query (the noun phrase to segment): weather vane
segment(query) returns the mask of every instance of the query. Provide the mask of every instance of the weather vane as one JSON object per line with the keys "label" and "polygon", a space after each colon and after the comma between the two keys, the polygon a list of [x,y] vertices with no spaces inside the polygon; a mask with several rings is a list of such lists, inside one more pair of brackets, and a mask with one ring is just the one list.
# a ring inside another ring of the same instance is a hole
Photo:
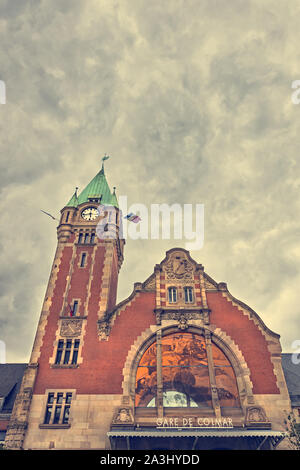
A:
{"label": "weather vane", "polygon": [[103,162],[111,157],[105,153],[104,157],[102,158],[102,162]]}

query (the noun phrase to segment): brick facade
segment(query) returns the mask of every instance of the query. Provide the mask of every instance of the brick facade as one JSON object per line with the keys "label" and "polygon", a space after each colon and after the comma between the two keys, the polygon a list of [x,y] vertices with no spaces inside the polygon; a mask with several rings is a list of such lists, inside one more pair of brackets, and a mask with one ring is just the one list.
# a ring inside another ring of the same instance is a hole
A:
{"label": "brick facade", "polygon": [[[201,335],[224,351],[235,371],[241,406],[234,418],[234,425],[241,428],[249,421],[249,409],[255,407],[262,422],[276,431],[284,430],[284,410],[290,410],[290,403],[280,361],[281,351],[279,336],[268,329],[257,314],[246,305],[232,297],[224,283],[217,283],[204,272],[203,266],[194,261],[186,251],[180,248],[167,251],[164,261],[154,266],[154,271],[146,281],[136,283],[130,297],[116,305],[118,274],[123,258],[124,241],[117,239],[100,239],[96,236],[92,243],[79,243],[79,234],[96,232],[96,222],[82,220],[80,213],[91,203],[83,203],[78,208],[63,208],[58,233],[58,243],[30,361],[16,402],[6,439],[6,448],[65,448],[76,449],[111,448],[107,434],[118,422],[118,412],[123,408],[130,417],[132,426],[154,426],[156,417],[150,411],[145,414],[134,408],[134,376],[138,360],[147,345],[169,332],[184,331]],[[68,424],[53,425],[44,423],[48,392],[73,393]],[[74,364],[56,364],[59,341],[79,341],[78,356]],[[217,394],[211,382],[215,416],[222,416]],[[168,296],[170,286],[176,289],[176,302],[172,304]],[[70,307],[78,301],[78,312],[70,317]],[[185,291],[187,287],[192,289],[192,296],[186,304]],[[86,253],[85,262],[81,267],[82,253]],[[194,408],[193,413],[202,413]],[[65,223],[67,209],[69,214]]]}

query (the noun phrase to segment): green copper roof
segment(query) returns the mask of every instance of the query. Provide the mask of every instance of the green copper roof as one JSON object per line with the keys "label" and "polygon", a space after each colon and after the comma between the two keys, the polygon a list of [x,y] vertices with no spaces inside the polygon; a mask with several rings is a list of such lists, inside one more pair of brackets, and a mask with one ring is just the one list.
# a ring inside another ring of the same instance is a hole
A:
{"label": "green copper roof", "polygon": [[68,203],[67,204],[66,206],[73,207],[77,207],[78,203],[77,191],[75,191],[75,192]]}
{"label": "green copper roof", "polygon": [[112,205],[118,208],[118,202],[114,191],[112,194],[105,177],[103,164],[101,169],[98,173],[78,196],[77,195],[76,191],[68,203],[67,206],[75,207],[86,202],[89,202],[89,198],[101,198],[101,204],[108,205]]}
{"label": "green copper roof", "polygon": [[111,198],[111,205],[115,206],[113,207],[118,207],[118,202],[117,197],[115,193],[115,187],[112,195]]}

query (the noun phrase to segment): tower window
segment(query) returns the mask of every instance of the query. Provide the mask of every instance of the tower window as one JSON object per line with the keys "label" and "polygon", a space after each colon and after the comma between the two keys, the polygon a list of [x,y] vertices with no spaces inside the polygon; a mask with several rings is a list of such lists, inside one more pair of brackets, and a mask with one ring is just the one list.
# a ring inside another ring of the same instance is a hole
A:
{"label": "tower window", "polygon": [[85,233],[84,240],[84,244],[88,244],[89,242],[89,233]]}
{"label": "tower window", "polygon": [[73,339],[68,339],[66,340],[59,340],[58,343],[56,358],[55,363],[57,365],[76,365],[77,363],[79,351],[80,341],[79,339],[71,340]]}
{"label": "tower window", "polygon": [[83,232],[79,233],[78,242],[80,245],[83,241],[83,233],[81,233]]}
{"label": "tower window", "polygon": [[95,240],[95,233],[93,233],[91,234],[90,243],[93,244],[94,244]]}
{"label": "tower window", "polygon": [[185,285],[184,290],[184,295],[185,303],[192,303],[194,302],[193,289],[192,287],[186,287]]}
{"label": "tower window", "polygon": [[168,290],[168,295],[169,303],[176,303],[177,301],[177,289],[174,287],[169,287]]}
{"label": "tower window", "polygon": [[73,354],[72,357],[72,364],[77,364],[78,354],[79,350],[80,340],[74,340]]}
{"label": "tower window", "polygon": [[100,197],[89,197],[88,200],[89,202],[93,202],[100,203],[101,199],[101,195]]}
{"label": "tower window", "polygon": [[80,266],[81,267],[85,267],[87,254],[86,253],[82,253],[81,257]]}
{"label": "tower window", "polygon": [[70,360],[71,353],[72,349],[72,340],[66,340],[65,352],[64,357],[63,363],[65,364],[69,364]]}
{"label": "tower window", "polygon": [[56,357],[55,364],[60,364],[62,359],[62,356],[64,348],[64,342],[63,340],[59,340],[58,343],[58,345]]}
{"label": "tower window", "polygon": [[46,408],[44,420],[44,424],[54,425],[65,424],[69,424],[69,419],[70,409],[72,398],[72,392],[65,392],[67,393],[61,392],[56,393],[52,392],[47,394],[48,396]]}
{"label": "tower window", "polygon": [[78,310],[79,303],[76,299],[73,303],[72,314],[72,316],[75,316],[77,314]]}
{"label": "tower window", "polygon": [[66,222],[67,223],[69,219],[70,211],[67,212],[65,223]]}

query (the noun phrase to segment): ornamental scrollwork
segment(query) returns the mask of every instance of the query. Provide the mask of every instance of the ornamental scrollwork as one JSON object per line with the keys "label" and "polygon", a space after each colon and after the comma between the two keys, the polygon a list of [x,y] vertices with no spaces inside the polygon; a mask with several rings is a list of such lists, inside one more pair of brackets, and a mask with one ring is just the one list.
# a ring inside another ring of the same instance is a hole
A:
{"label": "ornamental scrollwork", "polygon": [[169,280],[178,280],[193,279],[193,275],[194,267],[193,265],[184,255],[175,253],[170,260],[166,263],[164,268],[166,273],[166,278]]}
{"label": "ornamental scrollwork", "polygon": [[62,320],[60,331],[60,336],[65,337],[74,337],[79,336],[81,335],[82,325],[82,321],[81,319],[69,318],[71,319],[66,319]]}
{"label": "ornamental scrollwork", "polygon": [[111,327],[108,321],[104,320],[99,322],[98,323],[98,336],[100,340],[107,340],[109,336],[111,329]]}

